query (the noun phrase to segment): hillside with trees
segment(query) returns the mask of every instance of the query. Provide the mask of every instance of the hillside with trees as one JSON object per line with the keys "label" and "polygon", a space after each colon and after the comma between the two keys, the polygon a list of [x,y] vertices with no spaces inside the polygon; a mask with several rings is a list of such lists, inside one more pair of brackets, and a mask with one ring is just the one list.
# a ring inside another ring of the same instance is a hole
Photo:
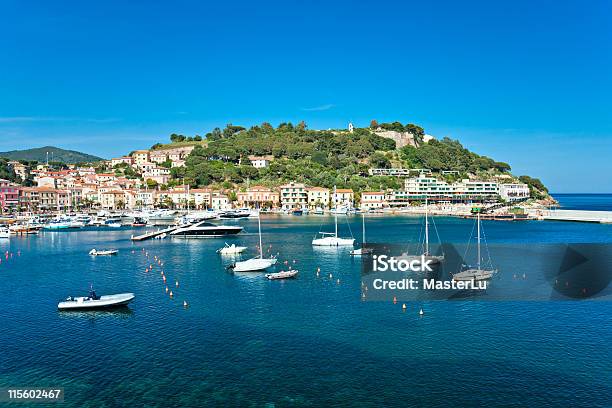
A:
{"label": "hillside with trees", "polygon": [[[356,191],[402,188],[402,180],[395,177],[379,176],[369,176],[368,169],[397,167],[430,169],[435,173],[453,171],[458,173],[442,176],[451,180],[473,176],[487,178],[502,174],[510,174],[510,165],[469,151],[457,141],[449,139],[423,141],[424,129],[414,124],[403,125],[398,122],[377,124],[374,120],[369,128],[355,128],[352,133],[345,130],[309,130],[303,121],[298,124],[282,123],[275,127],[268,123],[246,128],[229,124],[222,130],[218,127],[204,137],[205,144],[197,144],[186,161],[186,167],[172,168],[173,184],[187,183],[194,187],[212,186],[229,187],[261,184],[272,187],[291,181],[303,182],[310,185],[326,187],[352,188]],[[416,147],[406,146],[397,151],[394,140],[377,135],[375,129],[381,129],[413,133],[418,143]],[[249,155],[273,157],[269,167],[258,169],[252,166],[248,159]],[[546,191],[538,179],[528,178],[535,191]],[[173,143],[189,142],[185,139],[178,140],[174,134]]]}

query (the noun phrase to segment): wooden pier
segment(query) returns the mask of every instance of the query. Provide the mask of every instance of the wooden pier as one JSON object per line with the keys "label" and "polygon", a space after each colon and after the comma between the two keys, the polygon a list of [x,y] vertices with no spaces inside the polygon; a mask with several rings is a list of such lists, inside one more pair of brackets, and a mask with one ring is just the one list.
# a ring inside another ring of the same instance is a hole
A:
{"label": "wooden pier", "polygon": [[188,227],[192,225],[193,224],[185,224],[183,225],[173,226],[165,229],[149,232],[146,233],[141,235],[136,236],[132,235],[131,240],[134,241],[142,241],[150,239],[163,234],[167,234],[172,232],[180,228]]}

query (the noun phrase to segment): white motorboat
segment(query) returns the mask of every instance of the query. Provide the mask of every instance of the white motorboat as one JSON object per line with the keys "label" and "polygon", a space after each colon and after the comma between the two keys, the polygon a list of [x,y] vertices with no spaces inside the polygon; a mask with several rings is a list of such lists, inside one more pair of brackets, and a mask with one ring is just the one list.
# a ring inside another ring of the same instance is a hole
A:
{"label": "white motorboat", "polygon": [[171,237],[197,238],[218,237],[237,234],[243,230],[243,228],[238,226],[224,225],[219,226],[206,221],[202,221],[195,224],[179,228],[170,233]]}
{"label": "white motorboat", "polygon": [[273,257],[268,258],[264,258],[263,253],[262,239],[261,230],[261,220],[262,219],[258,218],[259,238],[259,247],[260,253],[257,257],[249,259],[245,261],[241,261],[237,262],[229,267],[235,272],[252,272],[261,271],[271,267],[277,263],[277,259]]}
{"label": "white motorboat", "polygon": [[[482,268],[481,243],[481,228],[480,211],[478,211],[476,220],[477,226],[477,264],[475,268],[469,268],[460,272],[453,274],[452,279],[454,281],[478,281],[491,279],[497,270],[492,268],[492,264],[490,254],[488,257],[488,267]],[[467,255],[467,248],[466,253]]]}
{"label": "white motorboat", "polygon": [[234,244],[228,245],[226,242],[224,247],[217,250],[216,252],[222,255],[232,255],[239,254],[246,250],[247,248],[248,247],[241,246],[237,246]]}
{"label": "white motorboat", "polygon": [[0,227],[0,239],[6,239],[10,237],[10,233],[8,228],[4,227]]}
{"label": "white motorboat", "polygon": [[[337,218],[338,212],[334,211],[335,228],[335,232],[331,233],[325,232],[319,232],[320,238],[315,237],[312,241],[312,246],[327,246],[331,247],[346,246],[354,246],[354,238],[342,238],[338,237],[338,220]],[[334,202],[336,202],[336,187],[334,187]]]}
{"label": "white motorboat", "polygon": [[107,255],[114,255],[118,254],[118,250],[115,249],[111,250],[103,250],[99,251],[94,248],[89,253],[89,255],[95,256],[102,255],[102,256]]}
{"label": "white motorboat", "polygon": [[125,293],[110,295],[97,296],[95,291],[91,290],[89,296],[85,297],[69,297],[65,300],[58,303],[58,309],[61,310],[97,309],[124,306],[131,302],[136,296],[132,293]]}
{"label": "white motorboat", "polygon": [[54,220],[45,225],[44,229],[49,230],[67,229],[70,228],[70,221]]}
{"label": "white motorboat", "polygon": [[270,280],[283,279],[293,278],[298,274],[298,270],[290,270],[286,271],[281,271],[279,272],[266,274],[265,277]]}

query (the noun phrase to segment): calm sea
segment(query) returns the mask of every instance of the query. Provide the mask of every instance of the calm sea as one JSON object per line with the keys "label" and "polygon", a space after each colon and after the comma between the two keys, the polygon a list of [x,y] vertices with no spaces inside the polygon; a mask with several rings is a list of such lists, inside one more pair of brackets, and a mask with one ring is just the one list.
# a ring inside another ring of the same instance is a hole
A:
{"label": "calm sea", "polygon": [[555,199],[559,202],[561,209],[584,210],[599,211],[612,211],[612,194],[552,194]]}
{"label": "calm sea", "polygon": [[[360,265],[343,251],[316,251],[309,243],[321,225],[332,227],[332,217],[266,216],[262,218],[264,244],[301,271],[297,280],[268,282],[261,274],[229,274],[215,250],[224,244],[222,240],[153,240],[133,245],[129,239],[134,230],[45,232],[37,236],[0,241],[0,252],[10,251],[0,264],[2,295],[0,299],[0,387],[52,386],[65,388],[65,403],[56,406],[78,407],[123,406],[174,407],[211,406],[417,406],[422,407],[507,406],[612,407],[612,305],[606,301],[508,302],[440,301],[410,304],[404,313],[399,304],[360,301]],[[533,221],[520,223],[484,222],[490,242],[612,242],[612,225]],[[92,282],[99,294],[135,291],[136,300],[124,312],[62,313],[55,309],[60,298],[85,293]],[[367,222],[370,240],[403,242],[413,239],[420,220],[414,217],[368,217]],[[460,240],[471,232],[471,220],[436,218],[439,233],[450,240]],[[247,231],[231,242],[246,244],[253,253],[257,240],[256,220],[241,220]],[[86,253],[93,248],[119,248],[119,256],[93,258]],[[170,300],[160,274],[162,268],[176,297]],[[155,256],[163,260],[164,266],[155,265],[152,272],[144,272]],[[350,220],[356,238],[360,235],[360,218]],[[341,233],[348,234],[348,226],[341,221]],[[316,267],[323,269],[320,278],[315,275]],[[422,306],[426,314],[420,318],[417,312]]]}

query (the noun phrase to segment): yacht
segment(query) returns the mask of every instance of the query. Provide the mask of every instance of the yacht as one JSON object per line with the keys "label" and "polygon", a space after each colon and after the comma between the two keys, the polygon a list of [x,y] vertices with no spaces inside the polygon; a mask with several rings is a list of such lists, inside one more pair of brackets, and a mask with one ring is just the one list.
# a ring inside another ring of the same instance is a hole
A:
{"label": "yacht", "polygon": [[206,221],[201,221],[195,224],[179,228],[171,232],[170,235],[174,237],[193,238],[219,237],[238,234],[244,229],[238,226],[229,226],[221,225],[219,226]]}
{"label": "yacht", "polygon": [[0,239],[5,239],[10,237],[9,229],[6,227],[0,227]]}
{"label": "yacht", "polygon": [[238,211],[225,211],[219,214],[219,218],[224,219],[233,219],[246,218],[250,217],[250,212],[246,211],[236,210]]}
{"label": "yacht", "polygon": [[[351,237],[352,238],[342,238],[338,237],[338,210],[334,207],[333,211],[335,223],[335,232],[331,233],[327,232],[319,232],[320,238],[315,237],[312,241],[312,246],[353,246],[355,239]],[[338,202],[336,201],[336,188],[334,185],[334,203]]]}

